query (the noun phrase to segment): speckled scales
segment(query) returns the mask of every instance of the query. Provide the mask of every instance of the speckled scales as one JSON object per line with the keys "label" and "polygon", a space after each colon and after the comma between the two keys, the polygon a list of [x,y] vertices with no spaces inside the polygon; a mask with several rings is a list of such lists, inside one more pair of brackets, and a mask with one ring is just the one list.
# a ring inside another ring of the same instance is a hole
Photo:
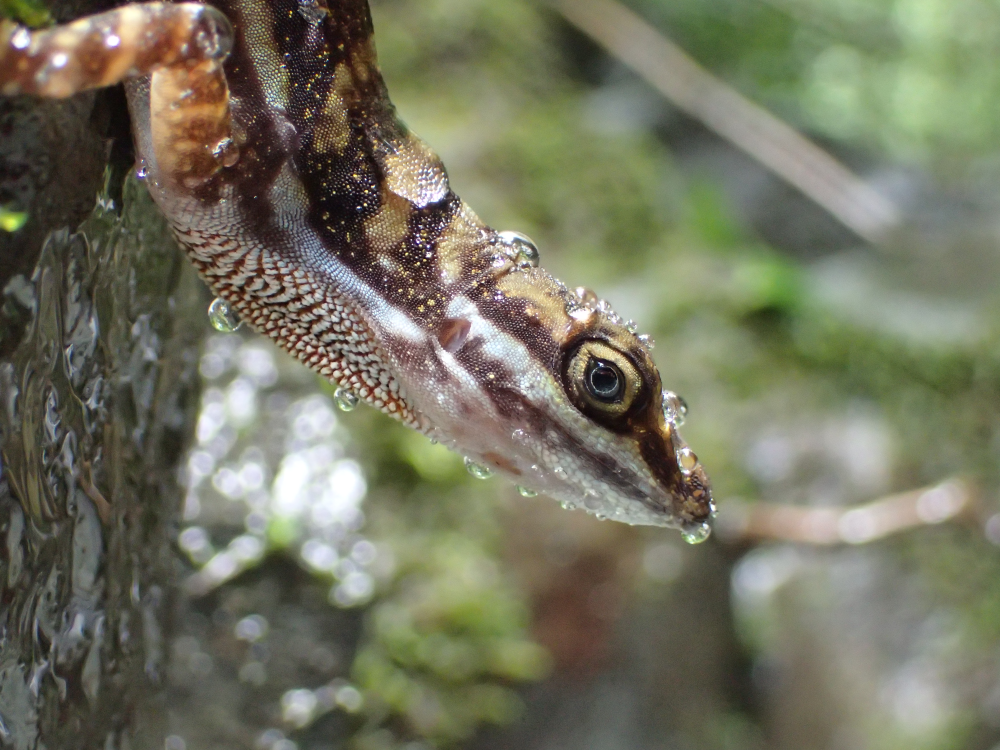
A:
{"label": "speckled scales", "polygon": [[[525,254],[523,241],[490,229],[453,193],[440,158],[398,120],[378,70],[367,0],[212,0],[211,6],[194,3],[138,3],[42,34],[0,26],[0,90],[56,96],[126,78],[136,144],[147,186],[204,279],[244,320],[314,369],[383,411],[527,486],[598,514],[627,522],[701,529],[690,537],[704,538],[713,504],[705,471],[679,436],[647,345],[590,291],[572,291],[538,266],[536,250]],[[626,385],[602,401],[588,378],[596,366]]]}

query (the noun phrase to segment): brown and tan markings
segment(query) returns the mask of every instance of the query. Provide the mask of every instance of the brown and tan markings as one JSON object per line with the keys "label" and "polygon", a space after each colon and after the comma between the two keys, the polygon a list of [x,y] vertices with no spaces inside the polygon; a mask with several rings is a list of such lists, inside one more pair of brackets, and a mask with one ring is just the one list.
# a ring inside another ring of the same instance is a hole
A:
{"label": "brown and tan markings", "polygon": [[137,147],[149,189],[203,278],[243,319],[311,367],[378,408],[434,436],[474,459],[566,502],[626,522],[681,526],[700,539],[713,506],[704,470],[679,436],[646,345],[594,294],[572,292],[540,267],[530,242],[487,227],[454,193],[438,156],[399,121],[378,68],[366,0],[214,0],[210,3],[137,3],[38,33],[7,23],[0,25],[0,92],[61,96],[125,79]]}

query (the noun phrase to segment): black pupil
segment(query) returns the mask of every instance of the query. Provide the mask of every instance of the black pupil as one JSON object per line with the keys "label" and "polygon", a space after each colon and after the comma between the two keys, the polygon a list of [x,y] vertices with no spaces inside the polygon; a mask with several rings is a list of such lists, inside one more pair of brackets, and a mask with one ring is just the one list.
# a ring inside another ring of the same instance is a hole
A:
{"label": "black pupil", "polygon": [[622,377],[618,368],[607,362],[599,360],[592,360],[587,373],[587,382],[588,388],[593,396],[605,402],[615,401],[620,396],[622,389]]}

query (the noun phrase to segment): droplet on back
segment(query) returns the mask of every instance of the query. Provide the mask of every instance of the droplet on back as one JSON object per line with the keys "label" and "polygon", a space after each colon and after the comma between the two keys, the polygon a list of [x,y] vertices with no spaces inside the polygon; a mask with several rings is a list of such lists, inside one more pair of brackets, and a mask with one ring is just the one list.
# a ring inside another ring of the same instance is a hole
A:
{"label": "droplet on back", "polygon": [[517,491],[522,497],[529,498],[537,497],[538,493],[535,491],[521,485],[517,485],[516,488]]}
{"label": "droplet on back", "polygon": [[217,331],[225,333],[231,333],[236,331],[241,326],[242,322],[229,303],[221,298],[215,298],[209,307],[208,312],[210,323]]}
{"label": "droplet on back", "polygon": [[299,0],[299,14],[311,24],[315,26],[321,23],[329,12],[327,8],[322,6],[315,0]]}
{"label": "droplet on back", "polygon": [[487,479],[493,476],[493,470],[483,465],[476,462],[468,457],[464,457],[464,464],[469,474],[478,479]]}
{"label": "droplet on back", "polygon": [[213,150],[213,157],[224,167],[232,167],[238,162],[240,155],[238,147],[231,138],[224,138],[217,144]]}
{"label": "droplet on back", "polygon": [[521,267],[537,267],[540,262],[540,254],[537,247],[531,239],[522,233],[510,231],[499,232],[500,240],[512,250],[512,260]]}
{"label": "droplet on back", "polygon": [[579,299],[581,303],[590,306],[594,306],[598,303],[599,299],[595,292],[587,287],[579,286],[574,289],[574,293]]}
{"label": "droplet on back", "polygon": [[348,412],[353,411],[357,406],[359,402],[359,397],[352,391],[346,388],[339,387],[335,390],[334,399],[338,407],[341,411]]}

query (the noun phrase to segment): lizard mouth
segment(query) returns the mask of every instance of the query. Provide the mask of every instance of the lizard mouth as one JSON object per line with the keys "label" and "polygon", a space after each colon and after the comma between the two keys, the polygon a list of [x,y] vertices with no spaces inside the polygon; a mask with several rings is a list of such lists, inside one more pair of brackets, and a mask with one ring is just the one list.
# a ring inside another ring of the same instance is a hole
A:
{"label": "lizard mouth", "polygon": [[657,423],[652,429],[634,436],[645,471],[636,472],[625,469],[608,455],[589,450],[578,438],[562,432],[562,451],[586,455],[597,479],[616,494],[642,505],[651,516],[668,523],[654,523],[660,525],[678,526],[685,529],[702,525],[711,517],[715,509],[708,477],[695,455],[670,425]]}

